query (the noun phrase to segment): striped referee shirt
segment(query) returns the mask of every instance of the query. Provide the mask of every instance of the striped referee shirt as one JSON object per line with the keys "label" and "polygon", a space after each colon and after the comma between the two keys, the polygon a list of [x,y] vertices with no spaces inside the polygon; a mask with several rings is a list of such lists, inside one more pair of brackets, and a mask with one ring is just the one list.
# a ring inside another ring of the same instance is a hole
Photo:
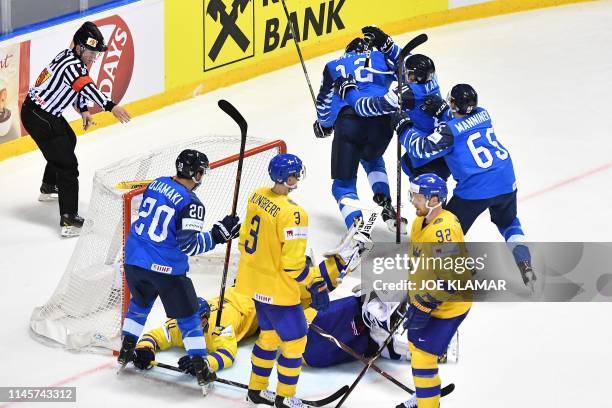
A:
{"label": "striped referee shirt", "polygon": [[83,112],[87,110],[87,102],[92,101],[109,112],[116,105],[98,89],[90,76],[87,68],[71,49],[67,49],[60,52],[52,61],[39,75],[34,86],[30,89],[28,94],[34,103],[46,112],[59,117],[69,105],[73,105],[78,111]]}

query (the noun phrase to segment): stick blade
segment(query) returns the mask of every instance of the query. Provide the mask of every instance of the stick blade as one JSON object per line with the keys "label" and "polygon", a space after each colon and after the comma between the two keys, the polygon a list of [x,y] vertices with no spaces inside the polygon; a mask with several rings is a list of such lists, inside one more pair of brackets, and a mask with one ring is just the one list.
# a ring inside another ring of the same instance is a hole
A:
{"label": "stick blade", "polygon": [[409,53],[411,53],[415,48],[428,41],[428,37],[427,34],[423,33],[418,35],[409,41],[404,47],[400,53],[399,58],[401,60],[405,59]]}
{"label": "stick blade", "polygon": [[363,210],[374,213],[379,213],[382,211],[382,207],[378,205],[372,204],[367,204],[360,200],[347,197],[345,197],[340,200],[340,204],[358,209]]}
{"label": "stick blade", "polygon": [[237,123],[240,128],[242,135],[246,135],[248,126],[247,122],[237,109],[229,102],[227,100],[221,99],[218,103],[219,108],[225,112],[228,115]]}

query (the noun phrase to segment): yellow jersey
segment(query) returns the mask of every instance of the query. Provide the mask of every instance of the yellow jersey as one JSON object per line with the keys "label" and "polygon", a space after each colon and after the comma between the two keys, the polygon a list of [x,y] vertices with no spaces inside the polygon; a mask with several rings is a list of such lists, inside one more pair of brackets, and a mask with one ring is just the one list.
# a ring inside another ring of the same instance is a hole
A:
{"label": "yellow jersey", "polygon": [[466,281],[471,278],[471,270],[462,271],[467,252],[465,246],[464,235],[457,217],[447,210],[443,210],[439,215],[428,224],[424,224],[425,217],[418,216],[412,224],[411,235],[410,254],[413,259],[412,263],[414,270],[411,271],[410,280],[414,289],[409,291],[410,302],[412,302],[417,294],[426,299],[427,294],[442,302],[432,313],[432,317],[443,318],[452,318],[466,313],[471,307],[471,293],[451,291],[447,291],[442,288],[427,286],[425,282],[429,283],[434,281],[445,280]]}
{"label": "yellow jersey", "polygon": [[308,235],[308,213],[286,195],[275,194],[269,186],[258,189],[250,195],[247,205],[247,212],[240,231],[239,247],[240,257],[236,282],[236,290],[262,303],[285,306],[300,304],[300,286],[308,286],[314,277],[319,276],[318,267],[307,267],[305,255]]}
{"label": "yellow jersey", "polygon": [[[211,313],[208,330],[204,333],[208,354],[207,359],[211,368],[215,371],[229,367],[233,364],[237,351],[239,341],[254,334],[258,328],[254,303],[252,299],[237,292],[232,288],[228,288],[225,293],[224,308],[221,320],[222,330],[215,332],[215,325],[218,308],[218,297],[208,300],[211,307]],[[144,334],[138,343],[136,348],[151,348],[154,352],[174,347],[184,348],[181,332],[175,319],[168,319],[163,326],[153,329]]]}

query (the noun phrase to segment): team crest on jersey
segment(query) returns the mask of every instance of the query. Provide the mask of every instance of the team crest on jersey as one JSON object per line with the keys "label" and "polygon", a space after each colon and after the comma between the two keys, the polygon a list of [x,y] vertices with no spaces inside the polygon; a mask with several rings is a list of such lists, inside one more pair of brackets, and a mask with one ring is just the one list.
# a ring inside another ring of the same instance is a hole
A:
{"label": "team crest on jersey", "polygon": [[285,240],[300,239],[307,239],[308,235],[308,228],[306,227],[293,227],[289,228],[285,228],[284,232],[285,238]]}
{"label": "team crest on jersey", "polygon": [[443,222],[444,221],[443,218],[439,218],[434,221],[434,225],[437,224],[439,224]]}
{"label": "team crest on jersey", "polygon": [[255,11],[254,0],[205,0],[203,17],[204,21],[204,72],[245,59],[255,56],[254,40],[255,20]]}
{"label": "team crest on jersey", "polygon": [[35,82],[35,86],[38,87],[51,77],[51,73],[49,72],[47,68],[45,68],[39,75],[36,80]]}

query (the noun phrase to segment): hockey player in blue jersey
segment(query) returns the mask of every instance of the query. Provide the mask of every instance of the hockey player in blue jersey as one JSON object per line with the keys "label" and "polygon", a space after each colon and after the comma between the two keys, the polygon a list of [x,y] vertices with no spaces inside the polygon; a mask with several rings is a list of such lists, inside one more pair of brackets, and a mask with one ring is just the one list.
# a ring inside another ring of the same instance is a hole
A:
{"label": "hockey player in blue jersey", "polygon": [[351,227],[355,218],[363,216],[360,210],[340,203],[342,198],[357,199],[357,173],[360,162],[366,172],[374,195],[374,201],[384,208],[382,215],[391,230],[395,231],[396,210],[392,207],[389,185],[384,161],[382,156],[393,136],[388,115],[370,118],[359,117],[351,107],[346,104],[334,90],[334,81],[338,78],[349,76],[354,79],[355,86],[366,95],[381,96],[385,94],[393,80],[392,75],[374,73],[365,68],[366,59],[369,52],[373,71],[389,72],[389,67],[383,53],[379,51],[367,51],[367,46],[362,38],[356,38],[348,44],[342,56],[326,64],[323,73],[323,78],[317,99],[317,120],[313,125],[316,137],[325,137],[334,134],[331,163],[332,193],[338,204],[347,228]]}
{"label": "hockey player in blue jersey", "polygon": [[465,235],[479,215],[488,209],[493,223],[497,226],[512,253],[521,273],[524,283],[533,291],[536,278],[531,263],[531,257],[520,222],[517,216],[517,196],[515,175],[509,151],[497,140],[489,113],[483,108],[478,106],[478,96],[473,87],[467,84],[458,84],[452,88],[447,101],[435,96],[427,99],[421,110],[435,116],[441,123],[433,133],[422,132],[414,127],[410,118],[404,113],[394,116],[393,125],[396,131],[402,138],[404,144],[411,158],[438,158],[443,157],[457,183],[446,209],[457,216]]}
{"label": "hockey player in blue jersey", "polygon": [[[436,126],[436,119],[421,109],[426,99],[432,96],[440,96],[440,91],[434,63],[429,57],[421,54],[411,54],[405,59],[404,80],[405,84],[401,89],[402,103],[402,108],[412,120],[414,128],[425,133],[432,133]],[[398,108],[398,89],[390,89],[383,95],[369,95],[359,88],[354,78],[350,77],[336,79],[335,88],[343,95],[343,100],[351,106],[358,115],[364,117],[371,117],[395,113]],[[402,168],[411,180],[416,176],[427,173],[434,173],[446,180],[450,174],[448,167],[442,158],[416,158],[405,154],[402,158]],[[375,26],[367,26],[362,29],[365,36],[373,39],[372,44],[383,52],[387,61],[391,61],[392,67],[397,67],[401,63],[398,59],[400,55],[401,49],[391,37]]]}
{"label": "hockey player in blue jersey", "polygon": [[125,274],[131,297],[122,332],[123,339],[118,361],[122,367],[132,360],[134,350],[155,300],[159,295],[168,318],[176,318],[186,350],[191,357],[197,380],[203,388],[215,378],[205,358],[207,351],[200,321],[198,299],[192,281],[185,275],[189,268],[188,257],[203,253],[238,236],[240,226],[238,217],[228,216],[215,223],[210,231],[203,231],[205,208],[194,192],[201,182],[209,166],[208,159],[203,153],[189,149],[181,152],[176,160],[176,176],[156,178],[145,190],[137,221],[131,227],[125,248]]}

